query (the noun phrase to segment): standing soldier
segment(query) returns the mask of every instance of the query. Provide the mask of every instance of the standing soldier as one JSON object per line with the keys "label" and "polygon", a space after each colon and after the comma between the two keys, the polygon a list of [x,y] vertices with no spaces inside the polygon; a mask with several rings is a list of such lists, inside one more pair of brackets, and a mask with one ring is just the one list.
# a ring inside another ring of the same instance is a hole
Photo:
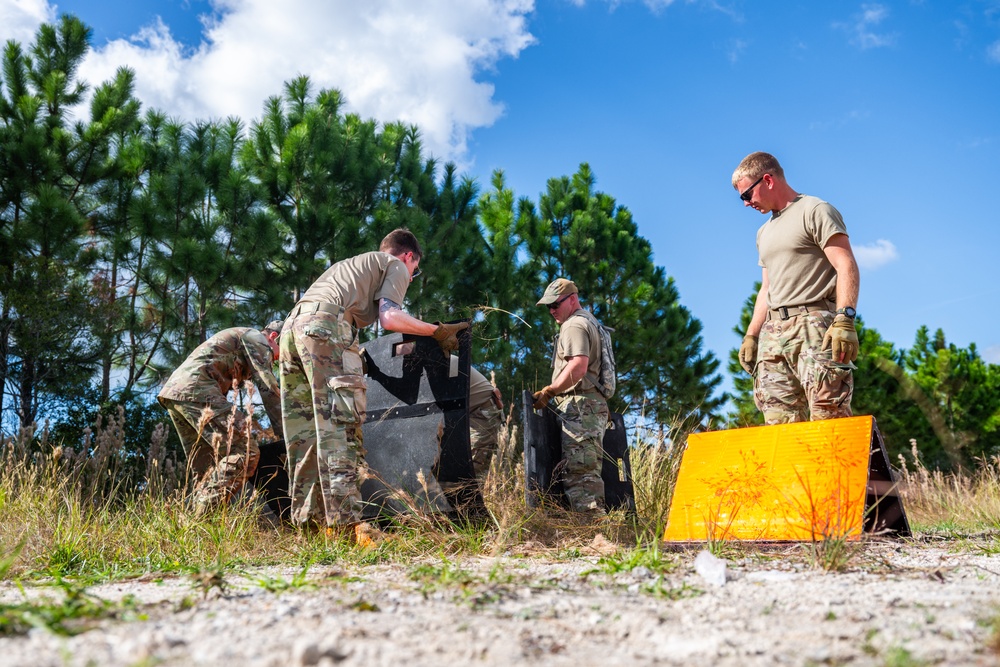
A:
{"label": "standing soldier", "polygon": [[503,426],[502,409],[503,405],[500,393],[483,374],[474,368],[470,368],[470,391],[469,410],[471,455],[475,475],[481,484],[490,468],[490,463],[497,452],[499,431]]}
{"label": "standing soldier", "polygon": [[334,263],[313,284],[289,313],[280,341],[281,408],[288,454],[287,461],[291,497],[290,520],[298,526],[314,525],[327,528],[328,535],[338,531],[362,544],[371,544],[372,529],[362,522],[361,476],[360,469],[363,464],[362,427],[366,404],[366,387],[357,335],[359,329],[378,321],[385,330],[435,337],[446,354],[458,347],[457,334],[469,324],[430,324],[406,314],[401,308],[409,284],[418,273],[422,252],[416,237],[408,230],[396,229],[384,238],[379,249]]}
{"label": "standing soldier", "polygon": [[262,332],[249,328],[230,328],[219,332],[197,347],[171,375],[158,395],[158,400],[168,412],[180,438],[194,483],[191,499],[195,511],[200,514],[233,497],[256,470],[259,454],[256,438],[244,413],[227,399],[230,390],[241,391],[249,381],[255,386],[276,436],[281,438],[282,424],[277,382],[272,372],[272,365],[278,354],[277,342],[282,326],[282,321],[273,321]]}
{"label": "standing soldier", "polygon": [[853,362],[857,357],[858,343],[855,321],[859,289],[859,271],[841,214],[832,205],[813,196],[799,194],[790,187],[775,156],[758,151],[745,157],[732,175],[732,184],[746,206],[771,216],[757,231],[757,242],[762,278],[751,321],[738,354],[741,365],[755,378],[754,400],[767,425],[852,416]]}
{"label": "standing soldier", "polygon": [[577,286],[570,280],[559,278],[549,284],[537,305],[545,305],[560,327],[554,352],[551,383],[533,394],[533,409],[544,409],[552,400],[561,424],[562,455],[566,465],[563,480],[564,488],[572,510],[597,516],[605,514],[604,485],[601,475],[603,452],[602,443],[610,412],[605,397],[599,389],[602,359],[602,342],[597,319],[581,308]]}

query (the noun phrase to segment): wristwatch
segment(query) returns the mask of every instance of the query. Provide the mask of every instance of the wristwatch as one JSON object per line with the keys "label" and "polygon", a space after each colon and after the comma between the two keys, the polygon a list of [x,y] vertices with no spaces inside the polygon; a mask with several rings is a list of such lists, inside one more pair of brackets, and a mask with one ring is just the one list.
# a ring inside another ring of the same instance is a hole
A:
{"label": "wristwatch", "polygon": [[856,312],[855,308],[849,306],[847,307],[841,308],[836,311],[837,314],[842,314],[852,319],[856,318]]}

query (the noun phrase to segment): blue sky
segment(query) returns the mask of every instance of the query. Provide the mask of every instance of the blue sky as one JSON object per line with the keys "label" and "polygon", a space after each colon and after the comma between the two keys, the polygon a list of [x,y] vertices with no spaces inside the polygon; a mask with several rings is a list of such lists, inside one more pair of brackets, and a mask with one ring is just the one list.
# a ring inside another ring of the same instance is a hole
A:
{"label": "blue sky", "polygon": [[1000,0],[861,2],[521,0],[387,0],[363,3],[347,0],[88,1],[0,0],[0,38],[28,41],[39,22],[70,11],[94,28],[94,51],[81,73],[92,82],[107,79],[120,64],[136,68],[143,102],[182,118],[256,117],[266,96],[280,94],[282,81],[307,73],[319,86],[341,88],[353,111],[385,121],[400,119],[420,125],[429,152],[456,163],[486,189],[493,169],[503,169],[516,194],[537,200],[548,178],[571,174],[587,161],[597,177],[597,187],[631,210],[642,235],[652,242],[656,263],[674,277],[684,305],[704,324],[705,347],[724,359],[740,339],[731,331],[759,273],[753,238],[764,217],[743,207],[730,185],[730,174],[744,155],[762,149],[778,156],[794,189],[831,201],[843,213],[862,271],[859,311],[866,322],[898,346],[909,347],[919,326],[943,329],[949,341],[964,347],[975,342],[984,358],[1000,364],[1000,218],[993,172],[1000,162]]}

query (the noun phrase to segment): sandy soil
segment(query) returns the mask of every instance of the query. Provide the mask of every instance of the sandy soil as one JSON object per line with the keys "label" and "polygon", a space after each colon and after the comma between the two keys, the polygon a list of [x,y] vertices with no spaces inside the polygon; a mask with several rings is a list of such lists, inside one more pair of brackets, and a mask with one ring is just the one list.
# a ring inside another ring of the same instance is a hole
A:
{"label": "sandy soil", "polygon": [[[143,618],[104,619],[87,631],[67,639],[38,628],[20,636],[0,638],[0,664],[10,667],[57,665],[505,665],[522,664],[582,666],[647,665],[1000,665],[1000,556],[970,543],[869,542],[844,572],[828,573],[813,567],[805,545],[734,550],[721,564],[693,549],[669,555],[678,565],[665,575],[642,566],[615,572],[599,565],[599,554],[614,547],[599,539],[581,549],[582,556],[565,560],[537,555],[360,567],[315,567],[308,572],[309,585],[274,593],[275,583],[294,581],[296,571],[269,569],[228,576],[224,592],[214,587],[205,598],[187,578],[123,582],[92,587],[89,592],[110,601],[134,594]],[[33,586],[22,593],[13,583],[0,584],[0,601],[11,603],[29,596],[55,596],[53,589]]]}

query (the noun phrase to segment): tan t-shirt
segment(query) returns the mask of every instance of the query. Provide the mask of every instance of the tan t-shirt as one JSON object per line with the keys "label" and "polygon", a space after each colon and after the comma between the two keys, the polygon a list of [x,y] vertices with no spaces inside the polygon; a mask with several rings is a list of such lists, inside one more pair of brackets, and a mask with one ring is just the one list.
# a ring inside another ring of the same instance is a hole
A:
{"label": "tan t-shirt", "polygon": [[492,400],[494,387],[484,375],[474,368],[470,368],[470,390],[469,409],[477,409],[481,407],[489,407],[493,405]]}
{"label": "tan t-shirt", "polygon": [[[564,321],[560,328],[553,363],[552,383],[554,382],[567,364],[567,358],[577,356],[588,356],[588,373],[596,377],[600,377],[601,349],[600,334],[594,325],[585,317],[575,315],[583,309],[577,311]],[[585,376],[566,392],[594,389],[594,383]]]}
{"label": "tan t-shirt", "polygon": [[362,328],[371,324],[378,318],[378,301],[384,297],[402,305],[410,282],[409,273],[404,262],[385,252],[373,251],[337,262],[325,271],[302,296],[299,302],[318,302],[339,304],[345,308],[346,315],[355,327]]}
{"label": "tan t-shirt", "polygon": [[833,235],[848,234],[841,215],[832,205],[813,196],[800,195],[783,210],[775,213],[757,232],[757,246],[759,254],[759,265],[767,269],[769,285],[767,303],[770,308],[805,305],[825,300],[835,303],[837,273],[827,259],[823,250]]}

